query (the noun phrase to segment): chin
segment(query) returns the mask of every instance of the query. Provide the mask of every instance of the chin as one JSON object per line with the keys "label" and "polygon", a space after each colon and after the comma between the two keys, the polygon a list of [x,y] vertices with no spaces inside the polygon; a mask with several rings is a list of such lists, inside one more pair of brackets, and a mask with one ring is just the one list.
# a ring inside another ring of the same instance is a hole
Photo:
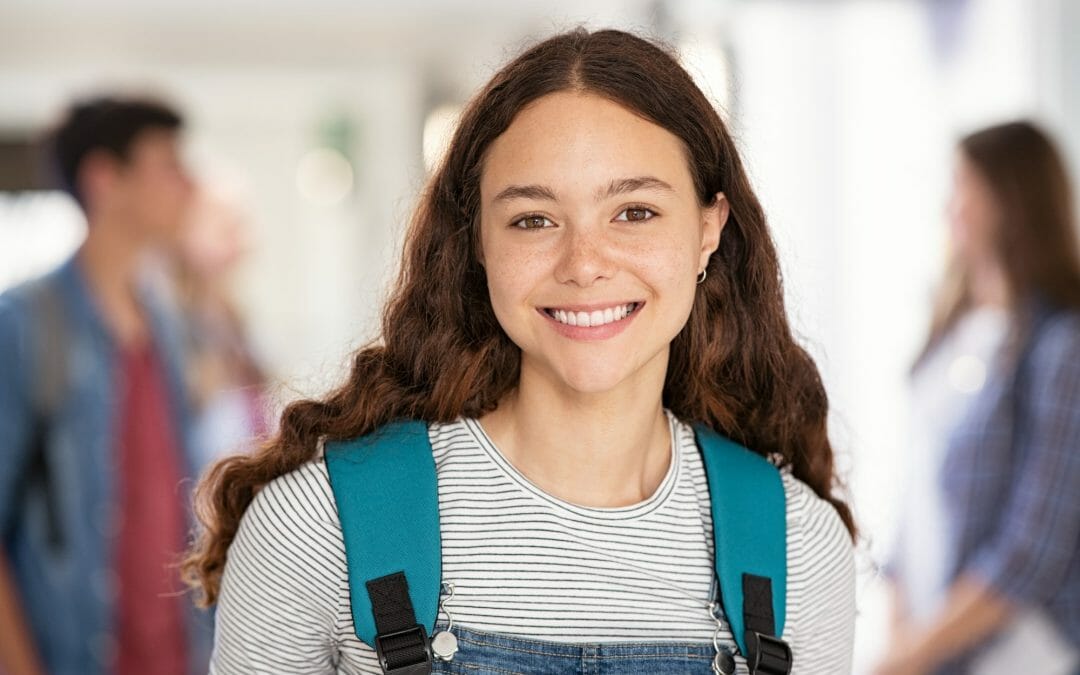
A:
{"label": "chin", "polygon": [[666,353],[662,347],[654,352],[643,345],[616,344],[613,340],[601,343],[555,344],[532,344],[533,349],[523,349],[522,372],[530,371],[557,388],[583,395],[597,395],[612,391],[636,381],[652,381],[655,368],[666,368]]}
{"label": "chin", "polygon": [[565,364],[556,367],[555,374],[565,387],[577,393],[586,395],[601,394],[613,390],[631,378],[633,371],[627,367],[627,363],[623,362],[616,364],[602,364],[593,362],[588,364]]}

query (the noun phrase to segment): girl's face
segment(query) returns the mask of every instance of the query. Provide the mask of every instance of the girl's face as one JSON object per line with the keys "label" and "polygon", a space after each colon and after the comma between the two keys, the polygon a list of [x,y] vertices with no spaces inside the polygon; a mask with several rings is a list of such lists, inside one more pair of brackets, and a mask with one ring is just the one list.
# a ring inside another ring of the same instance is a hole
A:
{"label": "girl's face", "polygon": [[184,227],[180,233],[178,251],[184,264],[203,281],[215,281],[225,276],[237,266],[249,248],[248,234],[249,226],[240,205],[226,195],[204,188],[197,194]]}
{"label": "girl's face", "polygon": [[504,331],[522,349],[522,374],[543,376],[558,386],[582,393],[606,392],[639,376],[663,383],[670,343],[688,320],[696,289],[696,278],[717,246],[729,207],[721,193],[711,207],[703,208],[697,199],[683,144],[674,134],[615,103],[594,95],[561,91],[539,99],[520,112],[509,127],[488,149],[481,177],[481,247],[493,309]]}
{"label": "girl's face", "polygon": [[996,254],[994,243],[996,230],[999,226],[1000,210],[990,185],[979,171],[963,153],[958,152],[954,167],[952,189],[947,208],[951,242],[957,253],[970,263],[978,263],[992,259]]}

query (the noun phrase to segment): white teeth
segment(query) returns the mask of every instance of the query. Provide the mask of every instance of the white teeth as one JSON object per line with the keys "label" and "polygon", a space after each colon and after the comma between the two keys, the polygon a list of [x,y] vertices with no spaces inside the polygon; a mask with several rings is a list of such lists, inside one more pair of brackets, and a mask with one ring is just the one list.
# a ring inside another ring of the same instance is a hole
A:
{"label": "white teeth", "polygon": [[558,309],[547,310],[550,315],[559,322],[572,326],[594,327],[603,325],[624,319],[637,308],[637,302],[589,312],[575,312]]}

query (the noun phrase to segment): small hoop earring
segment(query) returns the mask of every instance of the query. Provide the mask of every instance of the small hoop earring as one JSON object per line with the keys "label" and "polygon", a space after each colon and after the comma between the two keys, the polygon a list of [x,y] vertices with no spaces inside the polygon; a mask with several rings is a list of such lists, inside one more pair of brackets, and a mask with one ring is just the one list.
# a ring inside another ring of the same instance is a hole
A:
{"label": "small hoop earring", "polygon": [[699,285],[704,282],[707,276],[707,269],[703,268],[697,277],[696,281]]}

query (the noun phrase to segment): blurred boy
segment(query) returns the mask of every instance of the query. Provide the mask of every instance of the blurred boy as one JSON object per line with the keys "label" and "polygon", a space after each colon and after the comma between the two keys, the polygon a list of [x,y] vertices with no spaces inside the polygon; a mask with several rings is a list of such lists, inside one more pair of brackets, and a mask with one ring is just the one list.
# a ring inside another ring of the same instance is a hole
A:
{"label": "blurred boy", "polygon": [[67,191],[80,203],[88,223],[87,238],[74,257],[52,273],[0,295],[0,525],[3,537],[0,552],[0,667],[12,673],[186,673],[206,670],[202,640],[205,618],[193,614],[172,566],[185,544],[189,521],[181,481],[197,471],[188,437],[187,401],[181,382],[180,332],[140,285],[138,271],[143,253],[175,236],[191,199],[192,184],[179,155],[181,116],[162,104],[146,100],[102,98],[75,105],[55,131],[50,143],[55,167]]}

